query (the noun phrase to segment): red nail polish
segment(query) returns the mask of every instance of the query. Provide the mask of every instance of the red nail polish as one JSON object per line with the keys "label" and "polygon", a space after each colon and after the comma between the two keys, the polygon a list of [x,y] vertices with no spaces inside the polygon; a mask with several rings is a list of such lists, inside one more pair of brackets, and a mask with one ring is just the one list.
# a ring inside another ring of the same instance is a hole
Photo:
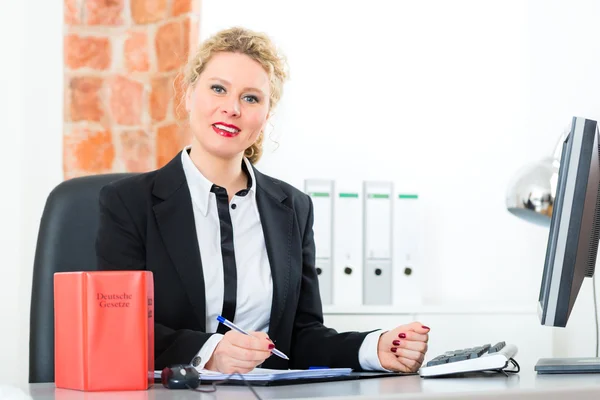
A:
{"label": "red nail polish", "polygon": [[275,348],[275,345],[273,344],[269,344],[269,346],[268,346],[270,350]]}
{"label": "red nail polish", "polygon": [[398,340],[394,340],[393,343],[394,346],[398,346],[400,345],[400,341]]}
{"label": "red nail polish", "polygon": [[404,333],[400,333],[398,336],[398,337],[403,339],[406,338],[406,334]]}
{"label": "red nail polish", "polygon": [[425,329],[430,330],[430,328],[426,326],[423,325],[422,328]]}
{"label": "red nail polish", "polygon": [[395,348],[391,348],[391,351],[395,353],[396,353],[397,349],[398,348],[393,347]]}

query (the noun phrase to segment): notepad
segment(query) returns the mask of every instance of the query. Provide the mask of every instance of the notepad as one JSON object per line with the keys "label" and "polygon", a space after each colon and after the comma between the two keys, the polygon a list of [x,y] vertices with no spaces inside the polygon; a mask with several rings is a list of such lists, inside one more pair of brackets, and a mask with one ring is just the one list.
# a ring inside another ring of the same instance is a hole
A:
{"label": "notepad", "polygon": [[[243,379],[247,381],[271,381],[290,380],[312,378],[328,378],[348,375],[352,372],[352,368],[335,368],[313,369],[304,370],[298,369],[282,370],[272,369],[256,368],[248,373],[231,375],[204,369],[200,371],[200,379],[203,381],[216,381],[228,379],[241,381]],[[155,378],[160,379],[161,375],[161,371],[155,371]]]}

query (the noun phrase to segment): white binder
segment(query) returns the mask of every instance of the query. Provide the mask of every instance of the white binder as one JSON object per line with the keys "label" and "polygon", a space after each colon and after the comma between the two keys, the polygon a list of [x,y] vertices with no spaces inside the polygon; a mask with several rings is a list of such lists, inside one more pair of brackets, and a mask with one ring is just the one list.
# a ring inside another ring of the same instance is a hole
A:
{"label": "white binder", "polygon": [[364,182],[364,189],[364,260],[363,305],[392,305],[392,206],[393,186],[392,182]]}
{"label": "white binder", "polygon": [[423,242],[423,224],[421,204],[417,194],[411,193],[396,193],[394,200],[394,241],[393,250],[394,280],[393,305],[420,305],[422,301],[422,295],[421,278],[422,274],[421,255],[421,250]]}
{"label": "white binder", "polygon": [[313,203],[314,221],[313,227],[316,250],[316,266],[319,282],[319,288],[323,305],[332,305],[333,279],[332,255],[333,229],[333,180],[309,179],[305,181],[305,191],[311,198]]}
{"label": "white binder", "polygon": [[333,275],[333,304],[338,305],[361,305],[363,296],[363,270],[362,266],[363,262],[363,186],[361,181],[335,181],[334,211],[334,238]]}

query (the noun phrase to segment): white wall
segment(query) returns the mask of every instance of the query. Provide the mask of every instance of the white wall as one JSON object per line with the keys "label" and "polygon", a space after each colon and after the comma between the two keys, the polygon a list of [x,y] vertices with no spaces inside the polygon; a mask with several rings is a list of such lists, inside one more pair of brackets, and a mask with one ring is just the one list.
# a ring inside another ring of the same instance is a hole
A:
{"label": "white wall", "polygon": [[32,269],[39,221],[47,195],[53,187],[62,181],[62,137],[63,71],[62,42],[63,2],[51,2],[43,0],[32,0],[27,2],[15,1],[0,3],[0,46],[3,56],[0,65],[0,117],[3,124],[0,134],[0,170],[3,174],[0,202],[0,213],[2,220],[0,231],[0,247],[2,275],[0,282],[1,303],[0,318],[2,325],[0,332],[0,383],[24,384],[28,378],[29,311],[30,304]]}
{"label": "white wall", "polygon": [[[410,192],[418,192],[426,210],[425,277],[424,300],[430,304],[468,303],[536,307],[548,230],[517,219],[506,211],[504,202],[508,184],[520,168],[552,153],[559,136],[575,115],[600,119],[599,75],[600,47],[596,34],[600,13],[600,4],[591,0],[561,1],[492,1],[462,0],[449,2],[441,0],[405,1],[374,0],[367,2],[341,0],[289,2],[274,0],[204,0],[200,28],[201,40],[221,29],[238,25],[268,33],[287,56],[292,74],[274,122],[274,138],[280,145],[276,152],[268,151],[258,168],[302,188],[304,178],[327,177],[334,179],[388,179]],[[592,313],[584,304],[592,301],[587,281],[578,306],[586,311],[584,319],[575,314],[569,328],[579,333],[580,343],[569,339],[569,331],[557,330],[557,353],[593,354]]]}
{"label": "white wall", "polygon": [[[542,133],[533,130],[529,110],[536,94],[531,93],[529,16],[526,2],[518,1],[426,1],[412,2],[375,0],[368,3],[346,0],[287,2],[276,1],[210,0],[203,3],[201,39],[222,28],[238,24],[269,33],[288,56],[291,76],[274,126],[280,148],[274,153],[268,153],[259,167],[301,188],[304,178],[319,177],[392,180],[401,187],[418,192],[426,210],[425,297],[426,303],[481,302],[522,304],[535,302],[548,231],[515,219],[504,207],[507,185],[518,168],[549,152],[567,119]],[[469,291],[455,289],[467,279],[474,283]],[[504,290],[513,284],[510,296]],[[548,141],[536,139],[545,134]]]}
{"label": "white wall", "polygon": [[19,172],[20,168],[20,150],[23,140],[22,102],[21,83],[23,79],[22,65],[21,60],[23,56],[23,27],[15,23],[24,21],[24,4],[14,5],[9,13],[7,4],[3,4],[0,13],[0,32],[3,54],[10,55],[9,62],[1,62],[0,73],[1,86],[5,89],[0,91],[0,116],[3,126],[1,135],[2,141],[0,148],[0,169],[3,173],[3,187],[0,199],[0,213],[3,227],[0,231],[0,254],[2,254],[2,278],[0,282],[0,294],[1,298],[0,313],[5,329],[0,330],[0,352],[2,359],[9,361],[0,364],[0,382],[12,382],[21,374],[15,369],[6,364],[19,363],[19,333],[20,323],[18,302],[21,296],[20,289],[21,275],[21,215],[23,214],[21,204],[22,180]]}

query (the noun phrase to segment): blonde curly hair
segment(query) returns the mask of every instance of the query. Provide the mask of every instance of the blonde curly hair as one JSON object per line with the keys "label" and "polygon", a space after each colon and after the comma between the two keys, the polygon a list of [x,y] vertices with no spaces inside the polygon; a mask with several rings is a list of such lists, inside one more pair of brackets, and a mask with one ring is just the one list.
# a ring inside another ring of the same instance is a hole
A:
{"label": "blonde curly hair", "polygon": [[[283,85],[288,76],[285,59],[283,55],[279,53],[271,40],[266,34],[239,27],[233,27],[219,32],[206,40],[202,43],[196,53],[189,61],[185,71],[183,86],[184,95],[187,88],[195,86],[201,74],[213,55],[220,52],[230,52],[244,54],[261,64],[270,77],[270,84],[269,111],[273,110],[281,98],[283,90]],[[259,161],[263,152],[263,144],[264,132],[260,132],[256,142],[245,150],[244,154],[253,164]]]}

